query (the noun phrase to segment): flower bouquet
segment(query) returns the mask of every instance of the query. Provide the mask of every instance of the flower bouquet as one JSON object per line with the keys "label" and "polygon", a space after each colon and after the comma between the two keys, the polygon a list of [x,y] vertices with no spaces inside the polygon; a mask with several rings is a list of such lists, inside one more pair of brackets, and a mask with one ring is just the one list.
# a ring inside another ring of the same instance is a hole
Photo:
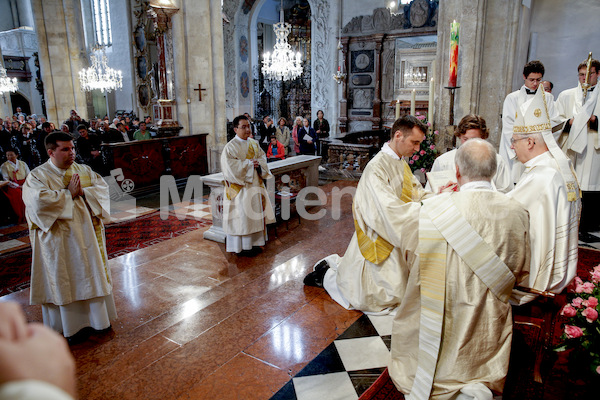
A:
{"label": "flower bouquet", "polygon": [[[435,143],[435,138],[439,133],[437,130],[432,133],[427,133],[423,142],[421,143],[420,150],[411,156],[408,161],[412,171],[416,175],[423,176],[425,179],[425,173],[430,171],[437,156],[438,152]],[[426,121],[426,116],[416,112],[415,116],[429,127],[430,123]]]}
{"label": "flower bouquet", "polygon": [[600,293],[600,264],[590,270],[591,281],[584,281],[577,276],[569,288],[569,302],[561,309],[561,315],[565,316],[568,320],[564,327],[564,332],[561,337],[564,341],[563,345],[555,350],[560,351],[573,349],[572,360],[589,371],[593,376],[600,377],[600,323],[598,316]]}

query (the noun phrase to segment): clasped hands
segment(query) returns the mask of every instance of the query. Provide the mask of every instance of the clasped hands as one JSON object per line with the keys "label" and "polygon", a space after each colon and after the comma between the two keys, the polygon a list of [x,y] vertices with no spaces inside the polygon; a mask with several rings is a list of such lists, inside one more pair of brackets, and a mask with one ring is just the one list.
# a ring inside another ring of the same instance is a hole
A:
{"label": "clasped hands", "polygon": [[78,196],[83,196],[83,190],[81,186],[80,178],[78,174],[74,174],[71,179],[67,188],[70,192],[73,199],[74,198]]}

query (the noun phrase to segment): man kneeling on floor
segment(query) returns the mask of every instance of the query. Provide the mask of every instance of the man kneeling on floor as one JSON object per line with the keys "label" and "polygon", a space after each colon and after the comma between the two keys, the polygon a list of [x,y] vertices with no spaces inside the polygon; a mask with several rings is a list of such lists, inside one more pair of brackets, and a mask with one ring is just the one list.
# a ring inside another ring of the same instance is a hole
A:
{"label": "man kneeling on floor", "polygon": [[397,307],[404,294],[408,273],[407,261],[399,248],[402,237],[400,230],[406,230],[409,235],[416,236],[416,220],[410,220],[411,213],[404,207],[418,209],[425,192],[419,182],[413,175],[409,166],[402,157],[411,155],[420,149],[420,144],[424,140],[427,127],[413,116],[404,116],[396,121],[392,127],[390,141],[385,143],[381,151],[368,163],[359,182],[353,203],[353,209],[355,232],[343,258],[334,254],[317,263],[316,269],[305,277],[304,284],[311,286],[324,287],[333,299],[347,309],[355,309],[373,313],[388,313]]}
{"label": "man kneeling on floor", "polygon": [[397,388],[411,399],[492,399],[492,392],[502,392],[508,367],[512,336],[512,316],[509,301],[513,287],[525,279],[529,271],[529,221],[527,211],[516,201],[501,193],[492,190],[491,180],[496,170],[496,153],[492,145],[480,139],[471,139],[458,149],[456,157],[456,171],[460,192],[446,193],[424,201],[414,216],[418,229],[416,235],[404,234],[402,250],[409,265],[409,277],[405,294],[394,319],[392,335],[390,375]]}

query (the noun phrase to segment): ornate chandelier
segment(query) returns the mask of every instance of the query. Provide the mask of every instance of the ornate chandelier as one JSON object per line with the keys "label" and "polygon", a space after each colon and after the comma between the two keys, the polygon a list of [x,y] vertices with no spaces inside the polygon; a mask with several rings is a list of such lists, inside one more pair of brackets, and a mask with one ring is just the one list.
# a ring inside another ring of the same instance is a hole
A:
{"label": "ornate chandelier", "polygon": [[79,71],[80,84],[83,91],[89,91],[98,89],[102,92],[106,92],[108,93],[116,89],[122,89],[122,74],[120,70],[115,70],[107,66],[107,58],[103,50],[100,55],[100,49],[96,48],[93,52],[97,53],[90,56],[92,65],[88,68],[85,68]]}
{"label": "ornate chandelier", "polygon": [[295,55],[286,39],[291,31],[291,25],[284,22],[283,0],[281,0],[280,22],[275,24],[273,28],[276,35],[276,42],[272,55],[268,52],[263,55],[263,62],[262,73],[268,79],[275,79],[285,81],[294,79],[300,76],[303,70],[301,62],[301,55],[298,51]]}
{"label": "ornate chandelier", "polygon": [[14,92],[18,90],[18,86],[17,79],[15,78],[10,79],[7,75],[6,69],[1,65],[0,66],[0,94],[7,92]]}

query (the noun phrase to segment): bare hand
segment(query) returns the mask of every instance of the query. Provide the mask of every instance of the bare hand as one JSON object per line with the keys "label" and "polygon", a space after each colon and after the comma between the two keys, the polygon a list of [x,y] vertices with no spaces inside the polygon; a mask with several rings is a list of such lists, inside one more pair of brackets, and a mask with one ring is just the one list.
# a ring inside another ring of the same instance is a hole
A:
{"label": "bare hand", "polygon": [[26,338],[28,329],[26,320],[19,304],[12,302],[0,302],[0,340],[14,341],[21,340]]}
{"label": "bare hand", "polygon": [[589,120],[589,122],[593,122],[592,123],[596,121],[596,119],[597,119],[595,115],[592,115]]}
{"label": "bare hand", "polygon": [[313,144],[313,142],[309,140],[306,142],[309,144]]}
{"label": "bare hand", "polygon": [[78,174],[74,174],[71,179],[68,186],[68,190],[71,192],[72,198],[83,195],[83,191],[81,187],[80,179]]}
{"label": "bare hand", "polygon": [[30,379],[44,381],[60,388],[74,397],[76,396],[75,362],[64,338],[57,333],[39,323],[34,323],[27,326],[27,337],[20,340],[12,341],[0,338],[0,384],[12,381]]}
{"label": "bare hand", "polygon": [[444,193],[455,192],[459,191],[458,184],[454,182],[449,181],[447,184],[441,187],[440,188],[438,192],[439,193]]}
{"label": "bare hand", "polygon": [[98,150],[94,151],[91,151],[91,156],[92,154],[95,158],[96,157],[100,155],[100,151],[96,151]]}
{"label": "bare hand", "polygon": [[569,121],[569,125],[572,125],[574,120],[574,118],[571,118]]}
{"label": "bare hand", "polygon": [[254,168],[258,168],[260,165],[258,160],[254,159],[252,160]]}

